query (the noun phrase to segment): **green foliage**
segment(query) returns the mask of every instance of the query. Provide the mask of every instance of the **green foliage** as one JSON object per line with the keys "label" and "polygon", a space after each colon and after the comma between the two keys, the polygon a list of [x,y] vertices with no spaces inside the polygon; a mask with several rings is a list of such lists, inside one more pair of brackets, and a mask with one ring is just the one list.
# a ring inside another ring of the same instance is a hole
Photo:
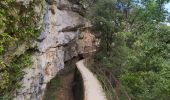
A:
{"label": "green foliage", "polygon": [[125,60],[126,60],[127,51],[127,47],[125,46],[124,37],[123,38],[122,33],[117,33],[115,36],[115,41],[114,39],[112,45],[112,49],[111,51],[106,53],[102,51],[98,51],[95,56],[95,62],[97,62],[98,67],[105,67],[107,69],[112,70],[115,76],[119,76],[122,70],[123,65]]}
{"label": "green foliage", "polygon": [[7,33],[1,33],[0,36],[0,54],[2,54],[5,50],[7,47],[8,46],[13,45],[13,42],[17,40],[16,39],[12,37]]}
{"label": "green foliage", "polygon": [[[162,7],[160,11],[159,4],[155,1],[146,1],[142,3],[147,7],[145,8],[136,9],[132,12],[130,16],[129,21],[133,20],[133,24],[129,23],[131,27],[130,26],[131,31],[127,34],[125,34],[127,39],[127,44],[129,48],[128,53],[128,58],[125,64],[124,68],[124,72],[121,77],[123,84],[128,90],[129,93],[134,100],[164,100],[168,99],[170,95],[169,75],[167,74],[170,70],[169,63],[170,60],[168,42],[170,37],[170,33],[168,27],[162,25],[158,22],[165,20],[165,16],[164,13],[165,11]],[[167,73],[163,75],[162,76],[163,73]],[[132,17],[132,16],[136,16],[137,17]]]}
{"label": "green foliage", "polygon": [[102,67],[104,66],[105,67],[112,70],[116,76],[119,75],[122,70],[122,66],[126,58],[127,53],[126,52],[126,46],[125,37],[123,33],[122,32],[125,27],[125,22],[123,19],[125,18],[124,13],[118,10],[117,10],[116,6],[117,2],[113,0],[97,0],[96,4],[91,9],[89,13],[89,18],[91,21],[93,25],[93,29],[96,33],[97,37],[98,35],[100,39],[100,47],[97,53],[96,54],[95,59],[99,66]]}
{"label": "green foliage", "polygon": [[22,71],[24,68],[29,67],[32,65],[31,57],[30,53],[26,52],[23,54],[21,56],[19,52],[18,55],[14,55],[23,43],[24,43],[28,44],[28,48],[29,48],[31,41],[37,38],[40,32],[38,26],[41,16],[36,13],[35,12],[35,6],[37,6],[41,5],[43,9],[42,1],[40,0],[31,0],[28,5],[23,5],[22,2],[16,2],[16,0],[1,0],[0,3],[0,82],[0,99],[7,100],[8,100],[12,99],[13,93],[15,90],[21,87],[21,84],[19,83],[22,79],[24,74]]}
{"label": "green foliage", "polygon": [[124,85],[128,87],[125,88],[128,89],[130,96],[131,94],[132,99],[137,100],[166,100],[170,97],[169,92],[170,94],[170,84],[169,86],[170,82],[168,78],[167,78],[163,75],[160,74],[163,72],[158,73],[152,72],[154,71],[150,71],[148,72],[141,72],[131,73],[125,74],[122,76],[123,82]]}
{"label": "green foliage", "polygon": [[83,7],[87,9],[88,7],[92,6],[92,4],[96,1],[94,0],[79,0],[79,3],[83,5]]}
{"label": "green foliage", "polygon": [[0,1],[0,7],[1,5],[0,14],[0,28],[5,28],[5,32],[14,37],[18,38],[20,40],[27,40],[34,38],[38,36],[37,28],[36,24],[38,21],[36,14],[34,13],[35,1],[35,0],[31,2],[30,3],[28,6],[24,6],[18,3],[14,0],[6,0],[4,1]]}
{"label": "green foliage", "polygon": [[27,67],[31,67],[32,63],[33,63],[31,59],[31,57],[29,53],[25,53],[25,54],[18,56],[17,56],[13,58],[11,63],[8,65],[4,65],[3,69],[2,67],[1,70],[1,76],[0,91],[0,96],[4,98],[6,100],[8,96],[9,98],[12,97],[12,93],[13,93],[15,89],[21,87],[21,84],[19,83],[22,79],[24,74],[22,70],[22,69]]}
{"label": "green foliage", "polygon": [[[165,42],[169,41],[170,36],[170,32],[163,27],[162,29],[162,25],[160,28],[156,27],[152,27],[153,23],[149,29],[147,24],[147,31],[144,33],[140,33],[139,35],[135,35],[135,38],[129,50],[128,60],[126,61],[125,68],[124,67],[125,72],[122,76],[122,78],[124,85],[128,88],[132,98],[136,100],[143,100],[145,99],[150,100],[157,99],[155,100],[165,99],[169,98],[170,91],[170,83],[169,78],[170,78],[168,74],[170,71],[169,62],[170,64],[169,48],[167,43]],[[134,38],[134,37],[133,33],[127,38],[132,39],[131,36]],[[162,73],[167,73],[165,74]]]}
{"label": "green foliage", "polygon": [[[169,76],[170,68],[170,52],[169,54],[170,48],[170,31],[169,27],[159,23],[165,21],[167,12],[164,8],[165,3],[169,2],[169,0],[141,0],[137,3],[131,0],[120,0],[116,2],[109,0],[98,0],[98,1],[92,10],[90,14],[90,20],[92,21],[93,27],[96,33],[99,33],[99,37],[101,41],[100,48],[95,57],[95,65],[96,67],[96,63],[99,68],[95,67],[95,70],[106,74],[103,74],[111,80],[108,82],[112,83],[112,79],[109,78],[114,78],[107,74],[111,73],[120,80],[130,96],[134,100],[166,100],[170,98],[170,74]],[[122,8],[117,10],[117,4],[121,4]],[[112,84],[112,88],[116,84]],[[132,10],[127,10],[130,8]]]}
{"label": "green foliage", "polygon": [[[116,25],[118,21],[119,20],[116,20],[117,15],[115,14],[117,14],[113,5],[115,3],[111,0],[99,0],[91,10],[90,14],[89,12],[89,17],[94,27],[94,31],[96,31],[96,34],[97,32],[101,40],[101,49],[105,51],[106,52],[110,50],[111,48],[111,44],[113,43],[114,33],[116,33],[119,26],[120,25]],[[103,46],[104,45],[106,46]]]}
{"label": "green foliage", "polygon": [[1,6],[0,13],[0,53],[1,55],[3,50],[3,54],[7,52],[8,47],[16,47],[23,43],[24,42],[28,44],[29,44],[38,36],[40,32],[39,31],[38,25],[41,17],[37,14],[35,12],[35,6],[41,5],[41,1],[39,4],[38,0],[36,0],[30,1],[28,5],[23,5],[22,3],[18,2],[15,1],[17,0],[1,0],[0,3],[0,8]]}
{"label": "green foliage", "polygon": [[57,88],[61,86],[61,77],[58,75],[56,75],[49,83],[49,87],[53,88]]}

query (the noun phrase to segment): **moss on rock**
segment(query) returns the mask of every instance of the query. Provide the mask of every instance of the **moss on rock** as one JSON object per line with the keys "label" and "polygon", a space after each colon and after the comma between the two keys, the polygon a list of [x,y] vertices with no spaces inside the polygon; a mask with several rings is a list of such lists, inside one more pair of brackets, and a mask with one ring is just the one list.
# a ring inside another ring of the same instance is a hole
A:
{"label": "moss on rock", "polygon": [[[0,3],[0,54],[0,99],[8,100],[12,99],[13,94],[15,90],[21,87],[21,84],[19,83],[22,79],[24,74],[22,70],[27,67],[32,65],[31,57],[31,53],[25,52],[26,51],[30,48],[30,44],[39,36],[41,27],[44,10],[44,6],[45,2],[44,0],[26,0],[29,2],[26,4],[21,0],[1,0]],[[17,50],[22,47],[23,43],[26,45],[23,51],[23,53],[14,53],[19,51]]]}

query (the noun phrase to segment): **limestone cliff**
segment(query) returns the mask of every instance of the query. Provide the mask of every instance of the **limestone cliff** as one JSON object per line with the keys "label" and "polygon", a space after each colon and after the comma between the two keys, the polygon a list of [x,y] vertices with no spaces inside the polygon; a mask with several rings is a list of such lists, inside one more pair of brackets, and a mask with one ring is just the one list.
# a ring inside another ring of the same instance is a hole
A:
{"label": "limestone cliff", "polygon": [[[64,68],[64,62],[68,60],[72,59],[72,57],[76,56],[80,53],[86,53],[94,49],[95,41],[94,42],[94,37],[91,33],[89,29],[90,26],[88,21],[85,17],[84,19],[85,11],[84,7],[80,4],[76,2],[70,2],[70,0],[46,0],[45,11],[44,13],[43,26],[41,34],[38,39],[34,44],[38,46],[38,51],[34,53],[33,52],[32,59],[34,62],[32,67],[24,69],[25,74],[23,79],[21,83],[23,87],[15,92],[15,100],[41,100],[43,96],[44,92],[46,88],[46,84],[62,69]],[[29,2],[29,0],[24,0],[25,3]]]}

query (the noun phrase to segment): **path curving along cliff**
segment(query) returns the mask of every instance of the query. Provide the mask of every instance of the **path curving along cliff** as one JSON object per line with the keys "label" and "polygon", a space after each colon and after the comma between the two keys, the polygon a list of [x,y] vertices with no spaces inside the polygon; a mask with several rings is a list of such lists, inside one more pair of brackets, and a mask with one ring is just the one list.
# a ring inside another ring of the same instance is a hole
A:
{"label": "path curving along cliff", "polygon": [[80,72],[82,76],[84,87],[84,94],[85,92],[84,96],[84,100],[107,100],[104,92],[100,83],[94,75],[84,64],[84,60],[80,60],[80,61],[76,63],[77,67]]}

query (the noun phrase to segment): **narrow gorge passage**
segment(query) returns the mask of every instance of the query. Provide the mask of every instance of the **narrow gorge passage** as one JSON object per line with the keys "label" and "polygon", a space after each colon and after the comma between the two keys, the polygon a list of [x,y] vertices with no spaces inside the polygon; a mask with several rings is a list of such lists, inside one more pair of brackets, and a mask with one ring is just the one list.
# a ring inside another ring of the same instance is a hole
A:
{"label": "narrow gorge passage", "polygon": [[62,84],[60,89],[55,92],[55,95],[56,99],[54,100],[74,100],[72,86],[73,86],[74,72],[70,72],[62,76],[61,77],[61,84]]}
{"label": "narrow gorge passage", "polygon": [[75,100],[74,97],[73,92],[74,76],[74,71],[71,71],[67,72],[65,74],[65,72],[59,75],[58,75],[54,78],[48,83],[47,89],[45,93],[44,100]]}
{"label": "narrow gorge passage", "polygon": [[44,99],[42,100],[84,100],[82,99],[83,97],[83,92],[82,79],[80,74],[77,68],[76,67],[75,63],[81,59],[83,59],[82,55],[77,55],[79,56],[65,63],[65,68],[58,73],[47,85],[47,89],[45,93]]}

